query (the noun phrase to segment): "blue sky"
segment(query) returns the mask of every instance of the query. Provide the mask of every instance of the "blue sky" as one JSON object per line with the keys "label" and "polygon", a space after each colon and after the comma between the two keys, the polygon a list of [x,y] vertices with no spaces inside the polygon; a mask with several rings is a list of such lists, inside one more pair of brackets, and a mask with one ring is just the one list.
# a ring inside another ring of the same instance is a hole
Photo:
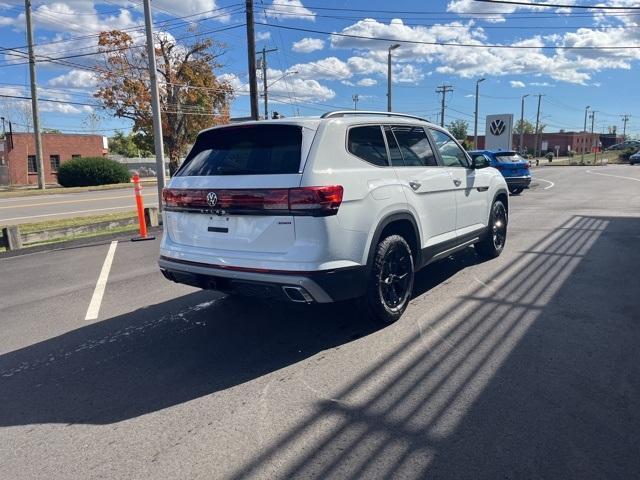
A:
{"label": "blue sky", "polygon": [[[640,136],[640,12],[543,8],[458,0],[411,1],[255,0],[257,47],[278,48],[269,57],[269,81],[285,76],[271,87],[271,109],[288,115],[317,115],[329,109],[353,108],[352,95],[359,95],[358,109],[386,110],[386,56],[390,40],[371,40],[363,36],[399,40],[402,46],[394,51],[393,109],[435,119],[440,107],[436,87],[445,83],[454,87],[447,97],[446,124],[456,119],[468,120],[472,131],[476,79],[487,78],[481,85],[479,131],[484,132],[484,115],[496,113],[512,113],[519,119],[521,95],[530,94],[525,103],[525,118],[535,122],[536,94],[543,94],[541,116],[549,131],[582,129],[586,104],[596,110],[596,131],[602,131],[615,124],[622,131],[621,114],[631,114],[626,132]],[[135,28],[143,23],[141,2],[76,0],[49,2],[33,1],[37,55],[55,57],[89,53],[96,49],[94,34],[106,29]],[[237,0],[153,0],[155,23],[171,21],[169,33],[178,38],[194,27],[202,32],[237,27],[208,35],[226,44],[225,65],[218,73],[238,91],[232,106],[233,116],[248,116],[246,44],[242,3]],[[95,84],[90,68],[97,57],[85,56],[67,60],[85,68],[46,62],[38,65],[38,82],[41,98],[55,99],[62,103],[41,103],[42,126],[70,131],[97,130],[109,136],[116,127],[128,131],[130,123],[96,109],[101,118],[99,125],[87,120],[94,108],[64,102],[91,103]],[[28,69],[23,57],[25,41],[24,2],[0,0],[0,95],[28,95]],[[24,102],[0,98],[0,113],[18,124],[24,123]],[[600,5],[623,6],[638,5],[634,0],[610,0]],[[591,48],[586,50],[556,49],[560,46]],[[599,49],[604,46],[635,47],[620,49]],[[579,5],[594,5],[593,0],[583,0]],[[473,45],[463,47],[435,43]],[[189,23],[176,18],[188,16]],[[528,47],[513,49],[500,46]],[[579,3],[567,0],[563,4]]]}

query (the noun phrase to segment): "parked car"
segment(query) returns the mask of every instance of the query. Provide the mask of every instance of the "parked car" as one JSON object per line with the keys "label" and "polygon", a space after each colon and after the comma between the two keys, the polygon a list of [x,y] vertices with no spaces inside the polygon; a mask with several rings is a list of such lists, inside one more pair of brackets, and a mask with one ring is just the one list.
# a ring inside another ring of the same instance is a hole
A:
{"label": "parked car", "polygon": [[530,162],[514,151],[501,151],[477,150],[468,152],[473,159],[480,157],[484,157],[490,162],[490,166],[497,169],[504,177],[508,186],[510,194],[519,195],[524,189],[529,188],[531,181]]}
{"label": "parked car", "polygon": [[500,255],[506,243],[508,214],[508,188],[502,176],[483,157],[472,161],[457,141],[445,130],[418,117],[384,112],[338,111],[315,118],[292,118],[219,126],[201,132],[184,162],[164,191],[164,232],[160,249],[159,267],[167,279],[197,287],[304,303],[324,303],[355,299],[371,317],[387,323],[397,320],[406,308],[412,294],[415,271],[472,244],[480,256],[491,259]]}
{"label": "parked car", "polygon": [[630,165],[635,165],[636,163],[640,163],[640,151],[639,151],[629,157],[629,161]]}
{"label": "parked car", "polygon": [[624,142],[612,145],[606,148],[605,151],[618,150],[623,150],[627,148],[640,148],[640,141],[630,140]]}

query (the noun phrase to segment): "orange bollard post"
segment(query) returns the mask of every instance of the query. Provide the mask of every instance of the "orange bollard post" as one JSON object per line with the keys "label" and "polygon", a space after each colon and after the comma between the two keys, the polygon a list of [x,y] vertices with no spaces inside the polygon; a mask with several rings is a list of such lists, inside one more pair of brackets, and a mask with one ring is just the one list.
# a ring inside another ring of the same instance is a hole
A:
{"label": "orange bollard post", "polygon": [[138,218],[139,224],[139,228],[140,236],[131,239],[131,241],[135,241],[154,240],[155,237],[147,235],[147,228],[144,213],[144,206],[142,194],[142,187],[140,183],[140,179],[138,174],[134,174],[132,178],[134,184],[134,188],[137,211]]}

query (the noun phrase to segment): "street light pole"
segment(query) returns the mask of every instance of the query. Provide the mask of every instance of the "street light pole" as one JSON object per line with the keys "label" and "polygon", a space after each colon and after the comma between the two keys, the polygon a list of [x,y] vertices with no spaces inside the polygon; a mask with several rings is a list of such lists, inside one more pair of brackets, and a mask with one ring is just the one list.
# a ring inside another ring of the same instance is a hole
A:
{"label": "street light pole", "polygon": [[156,161],[157,178],[158,204],[159,210],[162,210],[163,197],[162,193],[166,183],[166,176],[164,156],[163,129],[162,128],[160,98],[157,80],[157,70],[155,52],[155,44],[153,34],[152,17],[150,0],[144,0],[143,4],[144,12],[149,76],[151,91],[151,99],[152,121],[154,135],[154,145]]}
{"label": "street light pole", "polygon": [[474,124],[474,150],[478,149],[477,148],[477,138],[478,120],[478,116],[479,94],[479,83],[483,82],[486,78],[481,78],[476,81],[475,100]]}
{"label": "street light pole", "polygon": [[391,52],[396,49],[400,47],[400,44],[394,44],[388,47],[388,68],[387,95],[388,99],[387,106],[387,111],[390,112],[392,111],[392,98],[391,94],[392,78],[392,73],[391,62],[392,56]]}
{"label": "street light pole", "polygon": [[[583,130],[586,135],[587,132],[587,121],[588,111],[590,107],[591,106],[586,106],[585,111],[584,122],[584,126]],[[586,146],[586,142],[583,143],[581,158],[581,163],[584,164],[584,155]]]}
{"label": "street light pole", "polygon": [[523,153],[523,149],[524,129],[524,99],[530,95],[526,94],[522,96],[521,101],[521,109],[520,130],[520,134],[519,149],[521,154]]}

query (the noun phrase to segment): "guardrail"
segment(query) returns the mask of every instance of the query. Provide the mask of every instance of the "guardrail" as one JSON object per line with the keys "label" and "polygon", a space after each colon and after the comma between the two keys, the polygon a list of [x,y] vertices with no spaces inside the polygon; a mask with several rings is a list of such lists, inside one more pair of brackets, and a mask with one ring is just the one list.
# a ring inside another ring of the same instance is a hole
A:
{"label": "guardrail", "polygon": [[[0,247],[4,247],[7,251],[21,249],[32,244],[43,242],[54,239],[66,237],[81,234],[94,233],[99,231],[112,229],[124,226],[136,224],[138,221],[137,217],[132,217],[128,219],[105,221],[84,225],[45,230],[36,232],[22,233],[19,225],[9,226],[2,228],[2,236],[0,236]],[[147,227],[157,227],[159,224],[159,215],[157,207],[149,207],[144,209],[145,222]]]}

